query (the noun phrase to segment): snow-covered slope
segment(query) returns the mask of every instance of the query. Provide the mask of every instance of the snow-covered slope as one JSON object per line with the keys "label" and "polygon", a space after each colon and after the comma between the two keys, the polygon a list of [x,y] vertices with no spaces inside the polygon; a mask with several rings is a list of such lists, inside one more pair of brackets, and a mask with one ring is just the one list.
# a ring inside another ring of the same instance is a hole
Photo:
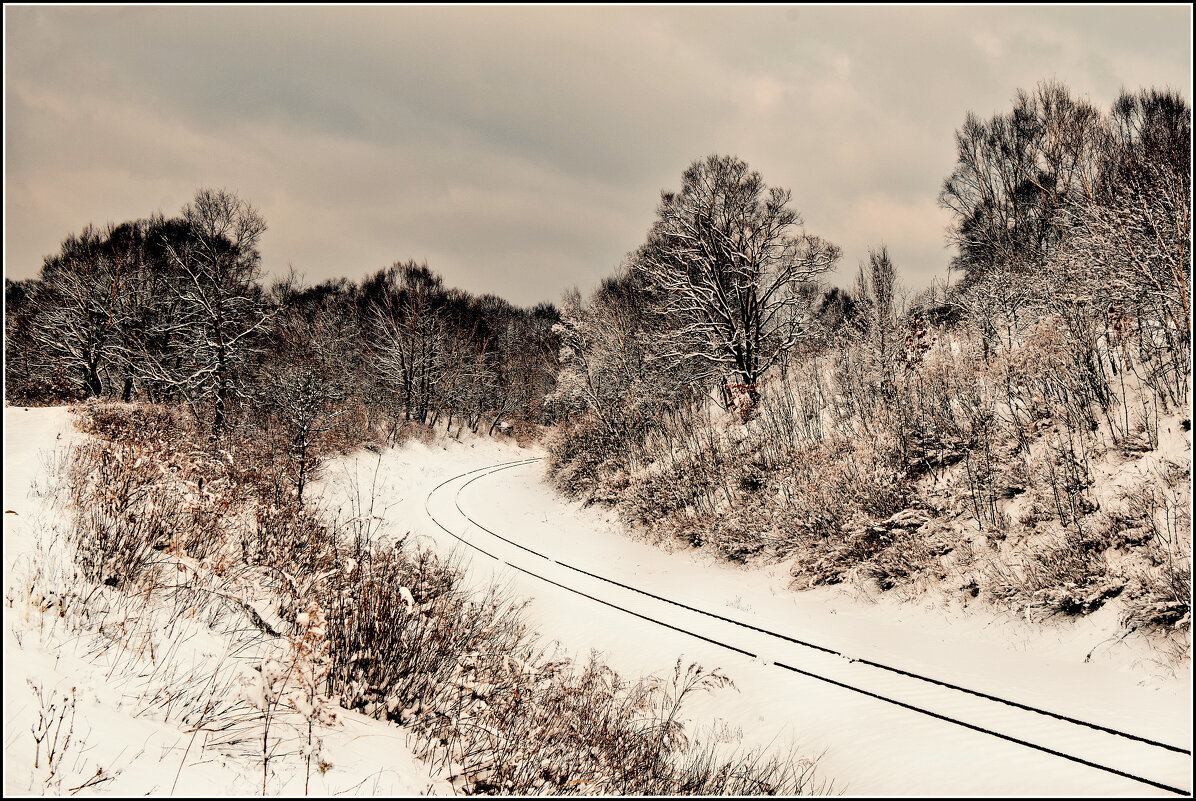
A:
{"label": "snow-covered slope", "polygon": [[[140,604],[109,589],[89,586],[72,567],[72,552],[64,536],[72,521],[63,493],[57,493],[55,471],[81,436],[74,431],[67,408],[5,408],[4,468],[4,795],[85,794],[210,796],[253,795],[262,793],[261,720],[233,706],[244,676],[276,645],[202,604],[186,608]],[[274,731],[282,735],[269,763],[265,785],[269,794],[302,795],[306,788],[311,795],[410,795],[450,790],[447,784],[429,778],[429,767],[411,754],[404,729],[342,710],[339,724],[317,732],[324,742],[309,777],[301,750],[305,739],[279,714]]]}
{"label": "snow-covered slope", "polygon": [[[408,537],[461,557],[478,585],[497,578],[535,601],[527,608],[528,621],[577,657],[595,648],[626,675],[668,671],[679,656],[725,670],[739,687],[699,698],[685,710],[695,727],[747,746],[773,744],[819,759],[819,777],[852,794],[1079,794],[1140,795],[1154,788],[870,699],[769,665],[794,657],[765,638],[743,643],[761,658],[751,658],[613,609],[472,552],[437,524],[516,565],[523,551],[468,522],[464,515],[528,548],[735,620],[813,641],[858,658],[870,659],[1191,748],[1189,677],[1170,675],[1140,641],[1102,641],[1100,614],[1068,627],[1041,626],[986,613],[872,600],[828,588],[797,594],[786,589],[787,574],[744,569],[689,550],[670,554],[631,540],[604,514],[563,501],[543,482],[538,462],[491,474],[485,466],[541,456],[505,440],[409,442],[402,450],[356,454],[329,465],[319,489],[327,515],[376,514],[379,536]],[[4,725],[6,794],[97,792],[129,794],[259,794],[263,775],[259,719],[229,711],[253,665],[277,646],[216,612],[140,605],[78,580],[64,534],[71,521],[64,494],[56,492],[55,468],[78,437],[65,409],[5,410],[5,490]],[[410,794],[451,790],[410,754],[403,729],[342,711],[339,725],[322,731],[319,765],[308,777],[299,734],[284,736],[265,773],[268,793],[311,794]],[[1068,744],[1078,755],[1185,787],[1191,756],[1157,760],[1121,743],[1095,740]],[[651,614],[682,629],[729,641],[725,626],[702,629],[682,610],[667,618],[655,607]],[[933,699],[895,678],[881,689],[914,705],[928,706]],[[819,671],[859,683],[860,667],[829,657]],[[985,722],[1025,738],[1054,735],[999,716]],[[632,593],[617,602],[637,610]],[[964,701],[953,714],[972,714]],[[598,594],[594,581],[579,588]]]}

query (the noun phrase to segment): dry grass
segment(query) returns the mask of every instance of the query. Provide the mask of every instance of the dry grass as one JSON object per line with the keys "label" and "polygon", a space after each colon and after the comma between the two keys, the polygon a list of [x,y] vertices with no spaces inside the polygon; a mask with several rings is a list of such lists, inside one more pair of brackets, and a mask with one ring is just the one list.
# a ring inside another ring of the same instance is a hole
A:
{"label": "dry grass", "polygon": [[[718,742],[695,740],[681,723],[681,710],[692,695],[732,687],[723,673],[678,662],[671,678],[626,680],[596,658],[579,665],[548,652],[521,620],[522,605],[495,587],[478,593],[465,590],[460,570],[431,553],[374,538],[369,515],[357,514],[338,529],[326,526],[294,496],[278,495],[277,463],[266,454],[256,458],[252,440],[242,439],[234,452],[201,448],[193,430],[169,410],[123,405],[87,407],[85,427],[97,438],[82,449],[70,482],[76,508],[80,559],[114,600],[136,587],[140,602],[208,609],[208,618],[240,619],[261,643],[295,644],[309,638],[313,608],[323,617],[319,642],[309,646],[312,683],[305,698],[336,698],[342,706],[410,727],[426,760],[442,767],[458,791],[471,793],[640,794],[800,794],[816,790],[811,762],[784,755],[730,751]],[[260,661],[259,692],[234,693],[226,670],[180,676],[173,668],[157,669],[151,706],[217,733],[204,741],[210,746],[259,755],[265,791],[272,760],[306,754],[311,770],[313,722],[285,709],[291,649]],[[113,668],[164,646],[151,631],[136,633],[138,615],[121,613],[104,625]],[[227,704],[213,696],[211,684],[218,684]],[[166,578],[178,564],[187,570]]]}
{"label": "dry grass", "polygon": [[[1036,614],[1088,614],[1121,593],[1127,627],[1189,626],[1190,534],[1173,520],[1191,514],[1184,502],[1154,499],[1152,511],[1129,511],[1119,523],[1103,505],[1102,469],[1130,459],[1150,464],[1159,445],[1160,417],[1176,400],[1146,374],[1155,368],[1122,342],[1113,350],[1098,324],[1044,312],[995,338],[967,315],[953,330],[920,328],[917,348],[888,365],[869,339],[849,330],[805,351],[765,387],[755,415],[746,420],[701,406],[664,416],[641,440],[632,435],[644,426],[600,426],[588,417],[557,433],[549,445],[558,486],[589,501],[609,503],[653,540],[671,539],[706,548],[734,561],[791,559],[795,587],[860,581],[885,589],[933,586],[955,572],[971,576],[967,593]],[[921,531],[886,525],[890,517],[912,509],[929,510],[936,523]],[[1191,484],[1186,472],[1179,483],[1160,474],[1134,488],[1139,495]],[[1110,564],[1109,547],[1121,553]]]}

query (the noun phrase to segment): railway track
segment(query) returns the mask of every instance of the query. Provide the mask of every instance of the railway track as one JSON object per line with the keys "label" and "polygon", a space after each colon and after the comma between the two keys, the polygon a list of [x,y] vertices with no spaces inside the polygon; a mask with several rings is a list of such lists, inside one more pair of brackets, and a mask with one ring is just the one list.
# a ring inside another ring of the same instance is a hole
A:
{"label": "railway track", "polygon": [[[751,624],[639,588],[570,563],[516,541],[483,525],[461,507],[460,494],[471,484],[496,473],[532,464],[540,459],[527,459],[490,465],[454,476],[436,486],[425,498],[425,510],[436,525],[467,547],[530,577],[631,616],[798,675],[956,726],[1176,795],[1191,796],[1191,790],[1132,769],[1118,767],[1113,760],[1088,757],[1075,744],[1103,740],[1103,754],[1118,750],[1108,743],[1122,743],[1125,747],[1160,755],[1164,760],[1186,760],[1188,776],[1191,769],[1191,750],[1144,735],[1043,708],[880,661],[855,657],[827,645]],[[1005,731],[988,721],[1008,721],[1010,715],[1050,722],[1053,735],[1049,740],[1010,733],[1019,726],[1006,724]],[[431,499],[447,487],[454,506],[467,528],[459,534],[431,511]],[[692,623],[667,622],[649,608],[632,609],[628,597],[640,597],[655,605],[683,610]],[[815,664],[802,664],[800,659],[769,657],[774,643],[792,653],[805,652],[816,656]],[[485,542],[490,551],[472,537],[465,537],[471,526],[501,544]],[[584,588],[562,580],[561,569],[590,583]],[[973,712],[970,716],[955,711],[964,698]],[[990,707],[1002,714],[975,713],[979,707]],[[693,625],[704,619],[719,630]],[[600,591],[602,587],[613,588],[613,594]],[[495,552],[505,549],[511,552],[506,556]],[[740,631],[750,639],[735,636]]]}

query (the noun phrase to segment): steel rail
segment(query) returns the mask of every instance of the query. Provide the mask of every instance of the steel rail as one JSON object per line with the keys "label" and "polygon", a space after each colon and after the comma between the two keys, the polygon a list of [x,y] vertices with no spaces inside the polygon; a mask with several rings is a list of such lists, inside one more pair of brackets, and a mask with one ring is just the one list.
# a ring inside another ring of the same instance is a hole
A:
{"label": "steel rail", "polygon": [[[1144,737],[1028,705],[866,659],[850,657],[840,651],[739,621],[642,590],[555,559],[503,536],[479,523],[461,508],[460,496],[466,487],[480,479],[498,472],[541,461],[538,457],[485,466],[451,477],[433,488],[425,499],[425,511],[437,526],[462,543],[507,566],[560,588],[634,616],[752,658],[758,656],[742,649],[633,611],[555,581],[502,559],[452,531],[432,515],[429,504],[433,494],[448,484],[476,473],[481,473],[460,486],[453,499],[458,513],[470,524],[506,543],[547,561],[590,577],[687,610],[788,642],[872,667],[1058,720],[1189,756],[1192,751]],[[1176,794],[1188,796],[1191,792],[992,730],[956,719],[811,672],[773,661],[777,667],[950,723]]]}

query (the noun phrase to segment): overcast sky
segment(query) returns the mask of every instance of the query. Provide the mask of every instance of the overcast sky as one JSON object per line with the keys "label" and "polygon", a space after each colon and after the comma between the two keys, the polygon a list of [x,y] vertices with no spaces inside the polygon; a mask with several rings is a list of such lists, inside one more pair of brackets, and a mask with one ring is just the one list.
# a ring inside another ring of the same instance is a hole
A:
{"label": "overcast sky", "polygon": [[265,268],[279,274],[291,265],[311,283],[339,275],[356,279],[399,260],[424,260],[453,286],[501,295],[521,305],[557,299],[571,285],[588,291],[644,239],[662,188],[677,188],[686,165],[713,152],[738,155],[769,183],[789,188],[808,230],[843,247],[842,274],[849,275],[871,247],[886,242],[905,283],[918,289],[944,273],[949,256],[942,238],[948,219],[935,200],[954,160],[953,134],[969,109],[986,116],[1009,108],[1016,90],[1053,77],[1105,109],[1121,87],[1169,86],[1191,100],[1190,7],[401,7],[17,7],[5,5],[5,274],[31,278],[66,235],[93,224],[178,212],[200,187],[228,188],[258,207],[270,226],[261,243]]}

